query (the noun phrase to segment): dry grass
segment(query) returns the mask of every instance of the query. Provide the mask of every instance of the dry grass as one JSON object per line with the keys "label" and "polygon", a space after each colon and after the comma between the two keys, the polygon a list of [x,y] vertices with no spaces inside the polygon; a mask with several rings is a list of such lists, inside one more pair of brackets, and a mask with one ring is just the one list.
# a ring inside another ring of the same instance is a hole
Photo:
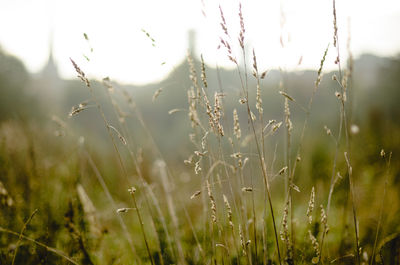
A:
{"label": "dry grass", "polygon": [[[383,259],[376,254],[382,247],[379,243],[385,231],[384,217],[392,154],[380,153],[387,165],[381,207],[376,211],[378,219],[373,240],[362,240],[361,222],[359,204],[362,196],[357,193],[357,172],[361,165],[355,161],[349,129],[350,119],[348,115],[350,97],[352,65],[342,72],[339,48],[336,7],[333,0],[333,45],[336,49],[337,74],[332,79],[336,81],[332,98],[337,97],[338,129],[332,130],[325,126],[325,131],[334,145],[329,163],[332,168],[329,186],[324,184],[329,180],[318,181],[304,180],[303,161],[312,160],[312,154],[307,153],[307,133],[313,102],[322,80],[324,63],[327,57],[329,45],[323,52],[310,97],[304,101],[292,95],[290,86],[283,82],[276,94],[283,99],[281,108],[282,120],[273,120],[263,107],[270,102],[263,95],[263,79],[268,78],[267,71],[259,73],[256,52],[252,50],[252,75],[248,74],[247,65],[237,62],[241,55],[246,63],[246,39],[245,16],[240,3],[238,8],[239,30],[236,43],[220,6],[221,44],[229,60],[236,66],[240,92],[234,102],[241,102],[233,107],[226,104],[229,92],[211,88],[202,54],[199,62],[189,51],[187,56],[191,85],[187,90],[187,107],[172,109],[169,113],[186,112],[191,126],[190,138],[192,149],[184,162],[186,169],[182,169],[182,165],[169,164],[169,158],[175,151],[161,152],[159,146],[133,97],[126,91],[112,84],[108,77],[103,80],[107,102],[116,118],[113,124],[96,95],[91,82],[75,61],[71,62],[79,78],[88,89],[91,99],[74,106],[68,116],[75,117],[91,107],[97,109],[114,150],[113,160],[118,161],[119,169],[115,170],[116,179],[109,179],[106,167],[95,160],[94,155],[84,143],[79,144],[75,175],[83,175],[72,182],[80,207],[70,203],[64,216],[68,232],[59,237],[70,237],[80,245],[64,253],[24,234],[33,220],[36,210],[27,219],[18,233],[1,226],[0,232],[19,237],[12,252],[12,265],[18,259],[17,252],[24,240],[38,245],[72,263],[101,264],[113,263],[156,264],[324,264],[347,260],[351,263],[365,264],[368,257],[372,265]],[[4,209],[15,207],[15,201],[0,180],[0,202]],[[133,123],[145,132],[148,144],[144,159],[141,147],[143,139],[135,139],[136,135],[127,124]],[[94,178],[104,200],[91,200],[94,195],[90,186],[85,186],[83,176]],[[77,137],[63,120],[54,116],[58,129],[76,141]],[[107,247],[123,244],[119,252],[126,256],[119,260]],[[341,194],[351,199],[335,198],[334,194],[340,181],[345,182],[340,189]],[[161,87],[152,96],[153,107],[160,103]],[[187,188],[180,181],[182,171],[191,177]],[[129,199],[122,193],[128,186],[133,207],[124,207]],[[354,229],[350,231],[347,218],[350,204]],[[106,219],[111,228],[107,236],[100,223]],[[343,228],[336,220],[345,212]],[[297,110],[305,120],[294,119]],[[147,31],[143,31],[155,46],[155,41]],[[240,55],[235,54],[234,46],[238,46]],[[135,211],[137,219],[130,216]],[[58,243],[60,248],[69,246]],[[143,240],[138,242],[139,232]],[[319,134],[324,135],[322,127]],[[80,211],[81,219],[77,219]]]}

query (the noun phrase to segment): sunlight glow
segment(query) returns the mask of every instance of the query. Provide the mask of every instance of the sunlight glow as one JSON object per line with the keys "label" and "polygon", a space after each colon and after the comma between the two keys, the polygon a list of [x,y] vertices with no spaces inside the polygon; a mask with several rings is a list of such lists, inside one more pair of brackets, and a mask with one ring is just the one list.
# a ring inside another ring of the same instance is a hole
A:
{"label": "sunlight glow", "polygon": [[[162,1],[158,0],[138,1],[123,0],[119,1],[94,0],[82,1],[75,0],[65,1],[59,0],[49,1],[7,0],[0,3],[0,47],[23,60],[29,71],[39,72],[48,59],[50,36],[53,36],[53,48],[54,56],[63,77],[70,78],[75,75],[69,61],[69,56],[78,61],[91,77],[101,78],[106,76],[122,82],[139,84],[160,80],[184,59],[188,47],[187,34],[191,28],[197,32],[197,54],[203,54],[208,65],[216,66],[232,67],[232,63],[227,60],[225,50],[217,48],[221,34],[219,4],[223,8],[232,38],[232,42],[236,45],[239,26],[237,1],[186,0]],[[332,40],[332,1],[322,0],[298,0],[264,1],[251,0],[242,2],[246,34],[245,38],[249,53],[254,47],[256,51],[260,68],[317,69],[324,50]],[[355,56],[369,51],[386,57],[399,53],[400,39],[397,28],[400,23],[400,2],[396,0],[384,0],[379,2],[368,0],[337,0],[337,7],[340,44],[345,58],[348,28],[351,27],[351,48]],[[328,57],[328,68],[333,68],[334,58]],[[154,46],[142,29],[148,32],[155,41]],[[89,35],[89,43],[83,38],[83,32]],[[90,58],[90,63],[85,60],[84,55]],[[282,36],[284,47],[280,46]],[[301,57],[303,62],[298,66]]]}

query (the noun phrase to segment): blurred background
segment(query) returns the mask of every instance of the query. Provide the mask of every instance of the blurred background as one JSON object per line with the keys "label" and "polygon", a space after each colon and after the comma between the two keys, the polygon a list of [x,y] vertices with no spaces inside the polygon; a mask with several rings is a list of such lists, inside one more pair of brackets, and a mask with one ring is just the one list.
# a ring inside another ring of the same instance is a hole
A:
{"label": "blurred background", "polygon": [[[104,174],[107,184],[121,207],[129,200],[129,194],[121,193],[133,182],[123,177],[102,119],[97,111],[88,89],[78,78],[69,58],[74,60],[90,80],[95,94],[111,124],[126,123],[134,152],[138,155],[147,182],[158,184],[154,171],[156,159],[163,159],[176,172],[174,182],[183,193],[177,195],[187,199],[198,186],[199,178],[183,162],[195,150],[188,136],[192,131],[188,117],[188,90],[192,85],[187,57],[188,52],[192,57],[200,81],[201,55],[204,59],[209,92],[224,93],[224,121],[227,131],[233,130],[232,112],[241,96],[241,88],[236,66],[227,59],[226,50],[219,46],[222,37],[220,7],[224,12],[235,53],[239,54],[240,48],[236,41],[240,26],[238,16],[239,2],[202,0],[140,1],[55,1],[1,0],[0,5],[0,185],[1,204],[11,206],[0,213],[0,225],[17,231],[34,209],[39,208],[38,218],[32,220],[32,233],[36,239],[66,249],[69,255],[77,255],[74,239],[65,239],[65,220],[79,218],[84,231],[83,217],[70,217],[72,208],[83,215],[76,188],[81,183],[98,209],[106,242],[125,241],[106,234],[117,226],[116,220],[109,216],[112,209],[102,194],[100,184],[93,178],[95,170],[88,161],[92,159]],[[335,91],[338,85],[331,77],[337,75],[336,50],[333,46],[333,27],[332,2],[316,0],[294,1],[250,1],[242,2],[247,58],[238,60],[239,69],[251,69],[253,48],[256,54],[259,72],[268,71],[261,85],[265,120],[284,120],[283,97],[278,93],[284,87],[297,102],[291,110],[294,127],[294,146],[298,143],[305,114],[301,106],[306,106],[313,90],[324,51],[329,46],[323,72],[323,78],[313,103],[307,133],[303,142],[305,157],[299,172],[299,188],[307,190],[299,198],[308,199],[311,183],[320,188],[319,201],[325,204],[335,144],[326,136],[324,126],[328,126],[334,134],[338,132],[339,109]],[[351,70],[348,83],[348,122],[356,176],[361,220],[363,224],[362,242],[371,242],[377,219],[365,201],[377,208],[380,201],[375,201],[383,189],[385,166],[379,156],[380,150],[393,151],[388,197],[392,210],[388,209],[383,234],[398,233],[400,173],[400,35],[400,2],[395,0],[371,1],[354,0],[350,1],[338,0],[336,4],[341,66]],[[122,262],[127,256],[113,244],[91,247],[103,255],[105,264]],[[28,256],[33,251],[27,246],[21,248],[21,264],[25,264],[22,257],[30,257],[30,264],[56,262],[56,258],[38,250],[39,256]],[[284,150],[284,132],[277,134],[268,145],[269,150]],[[7,252],[12,248],[9,237],[0,236],[2,249],[0,261],[8,261]],[[250,134],[245,109],[240,109],[239,115],[244,136]],[[340,195],[335,203],[347,202],[348,184],[344,181],[338,189]],[[249,75],[250,97],[255,99],[256,80]],[[132,164],[126,168],[135,183],[138,172]],[[70,115],[72,109],[80,104],[84,107],[80,114]],[[283,164],[285,152],[278,152],[276,164]],[[340,250],[344,256],[347,242],[341,242]],[[122,151],[122,158],[129,160],[129,152]],[[111,101],[107,91],[114,93]],[[345,168],[344,161],[338,163]]]}
{"label": "blurred background", "polygon": [[[212,1],[148,1],[139,5],[128,1],[120,1],[117,6],[105,1],[87,1],[83,3],[71,1],[2,1],[0,23],[1,77],[1,97],[0,120],[34,118],[42,120],[54,114],[64,119],[72,107],[89,98],[87,92],[77,80],[70,58],[74,59],[90,79],[101,80],[106,77],[130,92],[138,103],[143,103],[143,112],[163,128],[154,128],[154,133],[173,130],[182,131],[176,124],[180,120],[167,114],[170,109],[185,107],[186,91],[190,83],[186,58],[187,50],[192,53],[197,65],[201,54],[205,60],[211,89],[233,91],[238,95],[240,90],[235,74],[235,66],[228,60],[224,50],[220,48],[220,6],[225,12],[226,21],[232,32],[232,39],[239,32],[238,3],[219,3]],[[269,76],[263,84],[265,100],[276,93],[283,72],[287,80],[297,79],[293,92],[306,99],[308,95],[304,91],[311,88],[325,48],[331,44],[324,67],[326,75],[320,93],[331,93],[329,80],[337,68],[335,64],[336,54],[332,45],[332,3],[313,0],[299,2],[286,0],[274,3],[260,3],[248,0],[243,7],[246,29],[246,50],[249,56],[255,49],[260,71],[269,71]],[[351,108],[365,119],[371,112],[381,112],[396,123],[398,115],[397,101],[399,96],[397,77],[400,41],[397,29],[400,22],[400,2],[388,0],[381,2],[352,0],[354,1],[337,1],[337,18],[343,68],[350,55],[355,64],[351,82],[355,96]],[[273,118],[281,114],[280,102],[272,99],[270,113]],[[149,104],[154,92],[161,88],[163,90],[156,104]],[[319,108],[326,106],[325,101],[316,101],[314,115],[322,114]],[[252,65],[252,55],[247,57],[247,64]],[[240,52],[238,45],[234,44],[233,49],[236,53]],[[333,112],[323,114],[333,117],[337,115]],[[178,132],[170,135],[181,139]],[[245,63],[239,59],[242,68]]]}

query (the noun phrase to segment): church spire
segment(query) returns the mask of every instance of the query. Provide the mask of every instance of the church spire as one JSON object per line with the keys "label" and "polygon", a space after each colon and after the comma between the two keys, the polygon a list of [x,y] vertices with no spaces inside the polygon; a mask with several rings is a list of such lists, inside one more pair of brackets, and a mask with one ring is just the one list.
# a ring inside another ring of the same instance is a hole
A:
{"label": "church spire", "polygon": [[46,64],[41,73],[43,78],[55,80],[59,79],[58,70],[57,66],[54,60],[53,51],[53,47],[54,35],[52,30],[49,35],[49,53],[48,60]]}
{"label": "church spire", "polygon": [[49,57],[48,61],[53,61],[54,63],[53,54],[53,50],[54,34],[52,30],[51,31],[49,35],[49,45],[48,43],[49,49]]}

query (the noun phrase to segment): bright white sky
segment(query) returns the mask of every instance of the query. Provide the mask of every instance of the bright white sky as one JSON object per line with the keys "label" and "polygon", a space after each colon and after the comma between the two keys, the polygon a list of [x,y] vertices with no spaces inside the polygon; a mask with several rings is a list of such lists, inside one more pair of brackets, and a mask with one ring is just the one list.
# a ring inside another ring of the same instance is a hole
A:
{"label": "bright white sky", "polygon": [[[232,63],[226,60],[226,53],[224,49],[217,49],[222,32],[219,24],[220,20],[218,5],[221,4],[234,42],[236,41],[239,28],[237,0],[77,0],[0,0],[0,45],[4,51],[21,58],[30,72],[39,72],[48,59],[50,33],[53,32],[55,60],[63,77],[68,78],[76,76],[68,58],[73,58],[90,77],[101,78],[107,76],[120,82],[140,84],[160,80],[178,63],[184,59],[187,48],[187,33],[190,28],[197,31],[197,53],[202,53],[208,65],[232,67]],[[248,47],[256,50],[260,71],[272,68],[283,67],[287,69],[304,68],[317,69],[324,50],[329,42],[332,42],[332,0],[242,0],[242,6],[246,31],[245,37]],[[351,20],[352,51],[356,56],[364,52],[370,52],[385,56],[394,55],[400,53],[400,0],[336,0],[340,42],[342,54],[346,55],[347,28],[349,16]],[[334,52],[332,44],[327,66],[333,68]],[[146,29],[155,40],[156,47],[152,46],[151,41],[141,30]],[[280,36],[283,31],[285,49],[280,46]],[[285,25],[281,28],[281,13],[285,14]],[[88,33],[90,44],[83,37],[83,33]],[[304,57],[301,66],[297,66],[300,56]],[[85,60],[83,54],[91,58],[90,63]],[[90,53],[90,47],[95,50]]]}

